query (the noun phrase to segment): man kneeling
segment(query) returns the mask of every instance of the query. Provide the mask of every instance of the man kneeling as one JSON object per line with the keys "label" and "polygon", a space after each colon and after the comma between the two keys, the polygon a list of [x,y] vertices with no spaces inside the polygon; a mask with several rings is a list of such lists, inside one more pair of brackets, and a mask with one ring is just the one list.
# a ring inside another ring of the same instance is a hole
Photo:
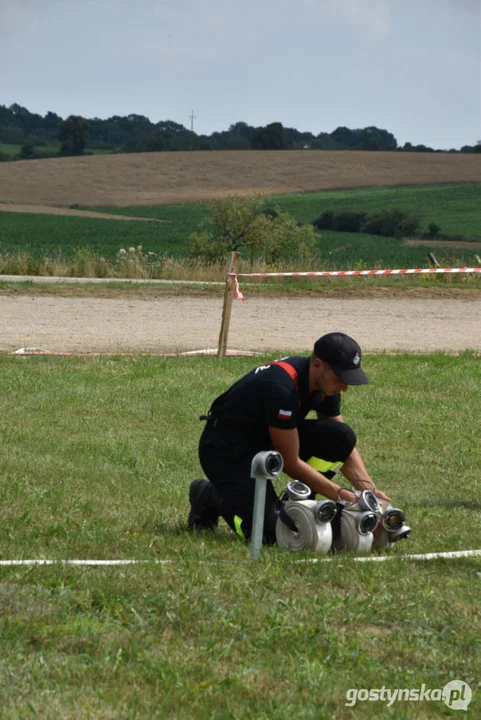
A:
{"label": "man kneeling", "polygon": [[[344,422],[341,413],[341,393],[346,392],[349,385],[367,385],[368,379],[361,367],[361,348],[355,340],[340,331],[324,335],[316,342],[310,357],[288,357],[253,369],[214,401],[205,419],[206,425],[199,442],[199,460],[208,480],[198,479],[191,483],[189,495],[191,507],[187,523],[190,529],[214,529],[220,515],[240,537],[247,539],[251,536],[255,482],[250,476],[252,458],[259,451],[273,449],[281,453],[284,461],[284,472],[293,479],[306,484],[314,497],[317,493],[335,501],[340,499],[354,502],[358,499],[355,493],[339,486],[334,480],[339,469],[356,490],[372,489],[377,499],[389,502],[390,498],[383,492],[375,488],[356,446],[356,436],[351,427]],[[264,543],[275,543],[279,500],[272,484],[268,481],[264,523]],[[317,413],[317,419],[305,419],[311,409]]]}

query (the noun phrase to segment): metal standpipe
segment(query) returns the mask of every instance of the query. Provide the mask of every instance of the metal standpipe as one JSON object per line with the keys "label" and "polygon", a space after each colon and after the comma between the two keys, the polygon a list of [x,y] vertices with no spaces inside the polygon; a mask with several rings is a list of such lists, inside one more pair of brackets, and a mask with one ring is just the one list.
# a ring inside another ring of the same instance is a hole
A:
{"label": "metal standpipe", "polygon": [[273,480],[282,472],[283,466],[283,459],[281,454],[276,451],[263,451],[256,454],[252,460],[251,469],[251,477],[256,480],[251,541],[251,558],[257,560],[260,558],[262,547],[267,480]]}

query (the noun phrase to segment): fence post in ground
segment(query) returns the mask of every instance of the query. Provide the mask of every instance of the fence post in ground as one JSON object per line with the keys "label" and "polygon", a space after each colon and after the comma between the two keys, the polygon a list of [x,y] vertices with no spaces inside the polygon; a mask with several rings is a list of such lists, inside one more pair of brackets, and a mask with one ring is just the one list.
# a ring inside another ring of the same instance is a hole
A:
{"label": "fence post in ground", "polygon": [[428,258],[431,263],[436,267],[439,268],[440,266],[440,265],[434,253],[430,252],[429,254],[428,252]]}
{"label": "fence post in ground", "polygon": [[232,305],[235,289],[235,283],[231,273],[236,273],[237,271],[239,253],[235,252],[232,252],[229,264],[224,294],[223,312],[218,344],[217,358],[220,359],[224,358],[226,352]]}

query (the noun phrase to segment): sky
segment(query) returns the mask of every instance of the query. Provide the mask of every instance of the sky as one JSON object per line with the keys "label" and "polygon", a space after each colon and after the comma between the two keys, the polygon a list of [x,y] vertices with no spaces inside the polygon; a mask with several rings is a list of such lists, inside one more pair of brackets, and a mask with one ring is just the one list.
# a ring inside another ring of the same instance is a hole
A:
{"label": "sky", "polygon": [[230,0],[0,0],[0,105],[19,104],[42,115],[51,110],[64,118],[71,114],[102,118],[133,113],[146,116],[153,122],[170,119],[191,128],[191,111],[195,133],[209,135],[241,120],[255,126],[276,122],[311,133],[330,132],[341,125],[356,129],[372,125],[392,131],[399,143],[424,144],[437,149],[457,148],[481,140],[481,0],[245,0],[234,2]]}

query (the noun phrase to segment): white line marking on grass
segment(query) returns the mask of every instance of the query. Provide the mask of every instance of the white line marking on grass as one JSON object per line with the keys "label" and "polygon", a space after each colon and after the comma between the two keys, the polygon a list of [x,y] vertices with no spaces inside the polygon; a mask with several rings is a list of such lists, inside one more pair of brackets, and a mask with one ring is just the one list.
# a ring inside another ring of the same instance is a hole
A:
{"label": "white line marking on grass", "polygon": [[[94,356],[138,356],[139,354],[154,357],[176,357],[205,355],[217,355],[218,350],[213,348],[179,352],[173,353],[146,353],[124,352],[109,353],[101,352],[85,352],[53,351],[45,350],[35,347],[24,347],[13,352],[12,354],[23,356],[28,355],[45,355],[72,356],[76,357],[87,356],[89,357]],[[226,356],[254,356],[261,355],[263,353],[249,350],[236,349],[226,350]]]}
{"label": "white line marking on grass", "polygon": [[[34,559],[14,560],[0,560],[0,566],[52,566],[56,565],[101,567],[108,566],[122,566],[143,564],[160,565],[174,564],[174,560],[140,560],[132,559],[98,560],[78,559],[66,560]],[[352,560],[356,562],[380,562],[397,559],[406,559],[420,561],[438,559],[454,559],[466,557],[481,557],[481,549],[473,550],[453,551],[422,554],[409,554],[374,556],[346,557],[342,559]],[[331,557],[315,558],[303,560],[294,560],[295,563],[312,563],[333,561],[337,557]],[[218,564],[220,561],[200,561],[200,564]]]}
{"label": "white line marking on grass", "polygon": [[81,559],[63,560],[39,559],[27,559],[23,560],[0,560],[0,566],[50,566],[57,565],[80,566],[122,566],[140,564],[170,564],[174,561],[168,560],[137,560],[133,559],[119,560],[85,560]]}
{"label": "white line marking on grass", "polygon": [[[419,554],[378,555],[351,557],[350,559],[356,562],[380,562],[397,559],[405,559],[419,561],[438,559],[454,559],[466,557],[481,557],[481,549],[475,550],[451,551],[433,553]],[[335,558],[315,558],[297,562],[319,562],[331,560]]]}

